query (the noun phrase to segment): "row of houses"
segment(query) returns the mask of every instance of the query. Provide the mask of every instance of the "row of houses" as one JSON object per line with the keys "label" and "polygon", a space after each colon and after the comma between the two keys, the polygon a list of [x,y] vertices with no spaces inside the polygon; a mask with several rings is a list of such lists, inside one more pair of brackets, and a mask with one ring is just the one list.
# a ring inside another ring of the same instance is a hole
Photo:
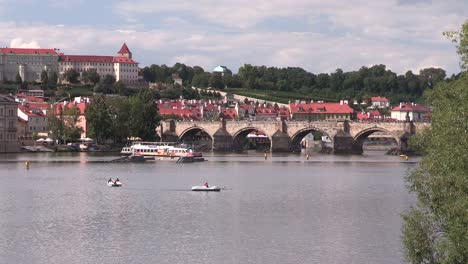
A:
{"label": "row of houses", "polygon": [[63,74],[70,69],[74,69],[82,76],[83,73],[92,69],[96,70],[99,75],[103,76],[108,74],[115,77],[116,81],[120,81],[126,83],[138,83],[139,63],[133,60],[133,55],[125,42],[115,56],[93,55],[71,55],[60,53],[60,49],[22,48],[0,48],[0,81],[15,81],[18,74],[24,82],[41,82],[41,75],[44,70],[50,74],[54,72],[59,76],[59,81],[64,82]]}
{"label": "row of houses", "polygon": [[223,118],[227,120],[274,120],[278,119],[285,120],[299,120],[308,121],[331,120],[368,120],[402,121],[409,120],[416,121],[430,119],[430,109],[422,105],[411,103],[401,103],[390,110],[391,116],[382,115],[378,110],[371,110],[368,112],[357,112],[351,108],[346,100],[342,100],[339,102],[325,102],[321,101],[313,102],[302,102],[298,101],[289,103],[288,106],[276,107],[270,104],[242,104],[236,101],[233,107],[227,106],[226,100],[210,100],[206,101],[200,100],[164,100],[160,99],[157,103],[160,115],[170,118],[176,118],[187,121],[212,120],[216,118]]}

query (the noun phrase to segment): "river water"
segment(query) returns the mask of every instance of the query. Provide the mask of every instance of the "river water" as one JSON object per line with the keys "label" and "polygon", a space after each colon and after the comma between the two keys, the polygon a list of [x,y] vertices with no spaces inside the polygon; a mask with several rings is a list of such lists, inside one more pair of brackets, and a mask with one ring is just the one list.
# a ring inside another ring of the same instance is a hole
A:
{"label": "river water", "polygon": [[[206,154],[207,162],[180,165],[170,161],[140,163],[107,163],[117,156],[85,153],[0,155],[0,263],[279,263],[404,263],[400,233],[401,223],[400,214],[414,202],[405,188],[404,175],[417,165],[416,159],[405,160],[378,152],[367,151],[363,156],[312,155],[308,160],[302,155],[269,155],[266,161],[262,153],[254,152],[243,154]],[[206,181],[225,188],[219,193],[189,192],[192,185],[200,185]],[[122,179],[123,188],[107,187],[106,182],[109,177]],[[23,163],[30,160],[30,169],[26,170]]]}

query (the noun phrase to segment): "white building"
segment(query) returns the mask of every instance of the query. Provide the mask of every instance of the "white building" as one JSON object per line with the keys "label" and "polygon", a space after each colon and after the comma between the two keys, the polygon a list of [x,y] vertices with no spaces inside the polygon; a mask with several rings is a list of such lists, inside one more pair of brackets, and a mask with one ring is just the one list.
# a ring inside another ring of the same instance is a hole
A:
{"label": "white building", "polygon": [[405,121],[407,118],[411,121],[417,121],[430,119],[430,109],[427,107],[423,105],[412,103],[400,103],[399,106],[394,107],[391,111],[391,118],[401,121]]}
{"label": "white building", "polygon": [[132,54],[125,43],[124,43],[119,51],[117,56],[107,56],[85,55],[67,55],[61,54],[59,58],[59,72],[61,76],[69,69],[75,69],[81,75],[86,71],[92,69],[96,69],[97,73],[102,77],[108,74],[114,76],[116,80],[126,83],[138,83],[138,62],[135,62],[132,58]]}
{"label": "white building", "polygon": [[378,96],[376,97],[371,97],[371,103],[373,108],[388,108],[390,106],[389,101],[387,98]]}
{"label": "white building", "polygon": [[13,48],[0,48],[0,81],[15,81],[18,73],[21,77],[22,81],[29,82],[41,82],[41,74],[45,69],[49,74],[52,72],[58,72],[58,55],[54,49],[35,49]]}

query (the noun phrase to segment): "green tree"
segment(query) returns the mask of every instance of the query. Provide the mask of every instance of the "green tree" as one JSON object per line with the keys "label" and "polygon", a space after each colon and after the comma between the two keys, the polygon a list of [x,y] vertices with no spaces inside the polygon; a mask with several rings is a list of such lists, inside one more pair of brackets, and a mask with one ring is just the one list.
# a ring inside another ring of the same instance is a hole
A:
{"label": "green tree", "polygon": [[444,36],[445,35],[449,38],[455,43],[457,43],[457,52],[460,56],[460,66],[462,70],[467,71],[468,69],[468,19],[462,26],[460,30],[458,31],[452,31],[444,32]]}
{"label": "green tree", "polygon": [[43,90],[46,90],[48,86],[49,82],[48,73],[46,70],[43,70],[41,73],[41,86]]}
{"label": "green tree", "polygon": [[457,264],[468,263],[468,156],[466,152],[468,145],[468,74],[464,73],[455,81],[442,83],[428,93],[428,101],[434,108],[431,128],[423,132],[424,144],[422,148],[425,154],[418,169],[408,176],[409,189],[417,195],[418,204],[403,215],[404,224],[402,230],[402,237],[406,258],[411,263],[453,263]]}
{"label": "green tree", "polygon": [[209,82],[209,86],[218,89],[224,89],[225,85],[222,77],[217,74],[214,74],[210,77]]}
{"label": "green tree", "polygon": [[100,75],[98,74],[96,69],[90,69],[88,70],[83,72],[82,77],[82,81],[85,83],[91,83],[95,85],[96,84],[100,81]]}
{"label": "green tree", "polygon": [[156,96],[154,91],[149,89],[142,90],[136,95],[129,98],[130,109],[129,126],[129,132],[130,136],[139,137],[145,140],[151,141],[156,139],[156,135],[155,128],[159,124],[160,118],[157,112],[157,107],[153,100]]}
{"label": "green tree", "polygon": [[55,88],[57,84],[58,78],[58,76],[56,72],[53,72],[50,74],[50,78],[48,78],[48,86],[51,87]]}
{"label": "green tree", "polygon": [[66,81],[70,83],[78,83],[78,78],[80,74],[74,69],[72,67],[64,72],[63,76]]}
{"label": "green tree", "polygon": [[[47,114],[47,118],[49,129],[49,137],[56,140],[62,141],[64,137],[64,113],[63,108],[56,105],[51,109],[49,110]],[[56,106],[57,107],[57,111],[55,111]]]}
{"label": "green tree", "polygon": [[102,82],[103,84],[108,85],[112,85],[114,84],[116,80],[114,76],[109,74],[106,74],[103,79]]}
{"label": "green tree", "polygon": [[102,96],[96,96],[86,107],[85,114],[87,125],[87,135],[95,139],[97,143],[103,142],[107,139],[112,137],[113,128],[112,127],[112,120],[109,111],[106,98]]}
{"label": "green tree", "polygon": [[20,74],[19,73],[18,71],[15,78],[16,82],[16,84],[22,84],[23,82],[23,81]]}
{"label": "green tree", "polygon": [[78,140],[81,136],[81,134],[84,130],[80,125],[79,127],[79,123],[81,120],[81,113],[80,109],[76,106],[72,106],[71,108],[65,108],[63,112],[64,124],[64,128],[63,139],[66,141],[70,142],[74,142]]}
{"label": "green tree", "polygon": [[112,134],[115,142],[124,142],[129,136],[129,125],[132,121],[130,118],[130,111],[131,107],[130,105],[129,98],[123,97],[112,97],[106,99],[107,101],[108,110],[110,118],[112,125],[111,124],[112,130]]}
{"label": "green tree", "polygon": [[127,87],[126,86],[123,82],[119,81],[118,81],[113,84],[113,89],[115,94],[124,95],[126,94]]}

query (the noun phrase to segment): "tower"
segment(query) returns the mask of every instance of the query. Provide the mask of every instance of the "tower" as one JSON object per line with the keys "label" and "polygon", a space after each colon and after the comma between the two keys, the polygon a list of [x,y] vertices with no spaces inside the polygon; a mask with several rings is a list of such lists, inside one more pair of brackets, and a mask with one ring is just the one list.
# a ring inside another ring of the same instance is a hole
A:
{"label": "tower", "polygon": [[126,58],[132,59],[132,54],[128,47],[127,47],[126,43],[123,43],[122,47],[121,48],[118,52],[118,55],[124,57],[128,57]]}

